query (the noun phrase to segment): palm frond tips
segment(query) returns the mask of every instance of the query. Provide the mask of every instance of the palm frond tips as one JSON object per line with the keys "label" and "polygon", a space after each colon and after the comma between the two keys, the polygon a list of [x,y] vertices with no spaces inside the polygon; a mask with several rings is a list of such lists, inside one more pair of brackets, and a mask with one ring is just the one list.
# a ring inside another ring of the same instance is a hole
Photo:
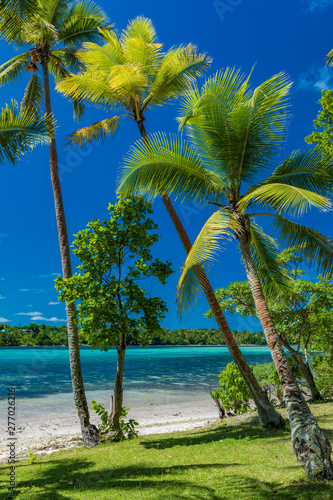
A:
{"label": "palm frond tips", "polygon": [[70,145],[74,147],[80,147],[86,144],[91,143],[95,140],[100,141],[106,139],[115,134],[118,127],[121,116],[122,115],[118,115],[111,118],[103,120],[86,127],[83,127],[73,132],[68,138]]}
{"label": "palm frond tips", "polygon": [[51,116],[47,117],[37,118],[34,114],[27,111],[22,112],[17,104],[14,100],[11,107],[7,106],[2,109],[0,119],[0,165],[8,161],[13,164],[23,155],[30,151],[38,144],[49,143],[49,135],[53,128],[53,120]]}
{"label": "palm frond tips", "polygon": [[25,93],[21,105],[22,110],[37,115],[39,114],[42,108],[43,94],[43,88],[41,80],[39,76],[35,74],[31,78],[25,90]]}
{"label": "palm frond tips", "polygon": [[148,141],[140,140],[131,149],[123,161],[118,183],[118,190],[127,195],[140,192],[148,194],[152,199],[162,193],[172,194],[174,197],[182,200],[201,201],[209,200],[214,201],[220,198],[222,192],[225,188],[223,181],[203,166],[201,161],[192,148],[177,136],[172,136],[168,139],[164,134],[157,134],[148,137]]}
{"label": "palm frond tips", "polygon": [[180,315],[188,313],[199,298],[205,284],[205,274],[209,269],[210,265],[215,259],[217,253],[221,248],[221,240],[233,238],[235,232],[241,231],[238,222],[231,216],[230,212],[223,210],[219,210],[212,215],[205,224],[199,234],[188,255],[182,270],[182,274],[177,286],[177,292],[178,310]]}
{"label": "palm frond tips", "polygon": [[278,234],[279,238],[289,247],[297,246],[302,248],[302,254],[307,263],[316,267],[318,271],[324,274],[333,270],[333,240],[323,235],[315,230],[288,220],[281,216],[277,216],[274,221],[273,228]]}
{"label": "palm frond tips", "polygon": [[329,199],[321,195],[308,190],[303,189],[286,184],[276,183],[271,183],[269,184],[263,184],[258,187],[253,189],[253,191],[246,195],[240,200],[239,207],[242,211],[245,211],[250,203],[251,202],[265,205],[272,208],[278,213],[287,213],[297,216],[303,214],[309,207],[315,207],[324,211],[331,208],[331,203]]}
{"label": "palm frond tips", "polygon": [[0,87],[1,87],[7,84],[11,84],[15,83],[17,79],[21,76],[22,72],[24,71],[30,60],[30,52],[26,52],[17,56],[16,56],[0,66]]}
{"label": "palm frond tips", "polygon": [[141,38],[147,43],[153,44],[157,42],[157,37],[156,32],[151,20],[142,16],[139,16],[129,22],[126,28],[121,35],[121,43],[126,45],[129,39],[137,38]]}

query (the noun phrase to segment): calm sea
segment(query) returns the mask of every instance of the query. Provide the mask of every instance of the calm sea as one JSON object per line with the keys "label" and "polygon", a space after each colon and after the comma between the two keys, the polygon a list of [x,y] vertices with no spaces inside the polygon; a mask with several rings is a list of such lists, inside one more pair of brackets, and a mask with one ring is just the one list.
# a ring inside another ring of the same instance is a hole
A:
{"label": "calm sea", "polygon": [[[218,375],[232,359],[227,348],[218,346],[211,347],[193,346],[187,347],[150,347],[149,349],[137,347],[128,347],[126,353],[124,376],[124,389],[133,389],[133,384],[137,390],[152,390],[159,389],[197,391],[200,386],[216,386],[218,382]],[[41,397],[51,394],[71,392],[71,384],[68,349],[64,347],[9,347],[0,349],[0,378],[3,388],[15,386],[20,393],[21,398]],[[91,351],[89,347],[82,347],[80,351],[82,368],[86,391],[105,390],[112,388],[116,370],[117,354],[113,348],[107,352]],[[272,361],[268,347],[245,347],[241,349],[249,365]]]}

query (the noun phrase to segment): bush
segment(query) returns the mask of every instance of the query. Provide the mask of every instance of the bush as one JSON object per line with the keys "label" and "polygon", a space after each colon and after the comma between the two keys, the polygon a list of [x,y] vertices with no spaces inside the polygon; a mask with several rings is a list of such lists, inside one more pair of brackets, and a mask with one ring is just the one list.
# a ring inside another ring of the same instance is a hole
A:
{"label": "bush", "polygon": [[219,376],[219,385],[221,386],[214,391],[212,393],[213,398],[220,399],[223,409],[227,411],[230,410],[235,414],[246,413],[249,407],[250,394],[243,378],[238,368],[234,362],[230,362]]}

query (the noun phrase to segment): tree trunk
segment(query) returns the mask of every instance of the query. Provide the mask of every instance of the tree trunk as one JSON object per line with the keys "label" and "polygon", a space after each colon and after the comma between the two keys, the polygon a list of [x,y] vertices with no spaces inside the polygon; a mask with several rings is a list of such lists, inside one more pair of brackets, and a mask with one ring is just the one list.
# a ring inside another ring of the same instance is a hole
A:
{"label": "tree trunk", "polygon": [[[264,428],[284,427],[285,423],[282,417],[269,401],[267,396],[259,385],[243,355],[242,354],[233,336],[223,313],[217,300],[213,289],[206,275],[202,273],[202,279],[201,284],[220,331],[225,339],[228,348],[245,381],[256,406],[261,424]],[[188,254],[192,246],[189,238],[167,194],[162,194],[162,200],[186,252]],[[144,126],[142,121],[138,120],[137,122],[141,135],[147,146],[149,146],[149,140]]]}
{"label": "tree trunk", "polygon": [[112,420],[112,425],[113,429],[117,431],[118,435],[120,432],[120,425],[119,423],[123,406],[123,390],[122,386],[124,365],[126,346],[126,334],[122,334],[119,347],[117,349],[118,352],[117,369],[114,392],[114,406]]}
{"label": "tree trunk", "polygon": [[294,378],[279,336],[276,331],[263,293],[261,285],[250,251],[250,234],[248,229],[244,226],[244,232],[239,235],[239,241],[246,272],[250,287],[267,342],[271,352],[282,386],[291,429],[291,439],[294,452],[305,470],[306,476],[310,479],[333,479],[333,468],[331,460],[331,446],[328,439],[318,425],[307,404]]}
{"label": "tree trunk", "polygon": [[[84,389],[80,360],[78,332],[77,326],[73,320],[75,312],[75,305],[66,302],[66,306],[68,337],[69,356],[74,399],[80,421],[83,441],[86,448],[90,448],[99,443],[99,433],[97,427],[90,423],[90,417]],[[58,162],[56,144],[53,133],[50,145],[50,169],[52,186],[53,190],[56,216],[57,223],[61,257],[63,278],[70,278],[72,274],[69,245],[60,183],[58,169]],[[51,114],[51,108],[49,78],[47,63],[44,56],[42,63],[45,110],[46,114]]]}
{"label": "tree trunk", "polygon": [[213,399],[218,410],[219,417],[221,420],[226,417],[226,413],[219,399],[214,397],[211,390],[210,386],[208,386],[208,390],[212,398]]}
{"label": "tree trunk", "polygon": [[320,393],[317,387],[310,367],[308,363],[303,361],[303,359],[300,353],[291,347],[289,343],[286,339],[284,335],[281,335],[280,337],[283,344],[290,353],[302,372],[302,374],[308,384],[311,394],[311,399],[318,401],[324,400]]}

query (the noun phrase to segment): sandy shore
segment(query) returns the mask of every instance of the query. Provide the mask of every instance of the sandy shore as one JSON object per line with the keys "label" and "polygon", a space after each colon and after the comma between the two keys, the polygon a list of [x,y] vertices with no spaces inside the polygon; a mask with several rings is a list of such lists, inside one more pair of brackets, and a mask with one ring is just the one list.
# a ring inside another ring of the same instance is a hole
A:
{"label": "sandy shore", "polygon": [[[20,418],[19,423],[16,427],[16,460],[26,458],[29,450],[36,454],[49,453],[59,450],[82,445],[79,421],[74,409],[62,416],[60,412],[53,414],[48,414],[44,412],[40,414],[28,415]],[[139,435],[165,433],[201,427],[213,422],[218,418],[217,410],[212,400],[202,401],[200,397],[198,402],[190,401],[179,403],[158,404],[150,403],[144,408],[137,408],[129,412],[127,418],[135,418],[139,423],[138,429]],[[2,435],[0,447],[0,463],[6,463],[8,459],[8,435]],[[92,415],[91,421],[98,426],[99,419],[98,415]]]}

